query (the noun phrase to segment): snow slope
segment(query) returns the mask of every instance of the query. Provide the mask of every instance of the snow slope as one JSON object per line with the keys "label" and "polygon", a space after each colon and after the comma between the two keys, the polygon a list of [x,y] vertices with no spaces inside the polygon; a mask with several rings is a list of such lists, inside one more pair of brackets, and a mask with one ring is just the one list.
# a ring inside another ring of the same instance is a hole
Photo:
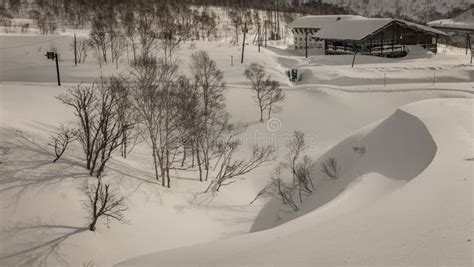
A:
{"label": "snow slope", "polygon": [[[325,191],[332,187],[333,201],[339,202],[334,205],[330,202],[327,208],[313,210],[298,218],[271,229],[207,244],[156,253],[123,262],[117,266],[180,266],[187,265],[212,266],[233,265],[321,266],[358,265],[445,265],[468,266],[472,265],[472,230],[473,226],[472,183],[472,162],[466,160],[474,153],[472,142],[473,136],[473,113],[474,101],[465,99],[437,99],[418,102],[402,107],[389,117],[376,125],[364,129],[338,145],[324,156],[333,155],[340,156],[347,171],[342,176],[349,182],[340,195],[340,186],[323,185]],[[356,143],[366,145],[367,153],[358,159],[349,148]],[[318,190],[304,205],[314,208],[321,202]],[[355,202],[361,204],[358,208],[330,215],[331,210],[338,210],[341,205],[352,206]],[[364,174],[355,178],[354,173],[358,169]]]}
{"label": "snow slope", "polygon": [[465,10],[472,5],[472,1],[468,0],[394,0],[368,0],[364,1],[342,0],[323,0],[323,2],[349,8],[360,15],[374,17],[391,17],[400,18],[400,16],[406,17],[413,20],[422,21],[429,21],[443,18],[455,9]]}
{"label": "snow slope", "polygon": [[462,29],[468,29],[473,30],[474,28],[474,8],[472,8],[458,16],[454,18],[444,19],[432,21],[428,23],[429,26],[433,26]]}

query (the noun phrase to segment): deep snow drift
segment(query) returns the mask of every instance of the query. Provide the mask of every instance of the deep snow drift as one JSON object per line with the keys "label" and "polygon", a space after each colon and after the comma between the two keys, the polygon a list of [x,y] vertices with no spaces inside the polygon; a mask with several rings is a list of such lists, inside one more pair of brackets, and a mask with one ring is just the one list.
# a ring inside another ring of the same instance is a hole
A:
{"label": "deep snow drift", "polygon": [[[417,102],[403,107],[377,125],[366,128],[338,145],[326,154],[340,157],[347,171],[334,186],[322,185],[305,204],[306,209],[314,208],[326,201],[319,193],[326,194],[326,198],[334,199],[327,207],[308,212],[299,218],[275,228],[207,244],[157,253],[127,261],[117,266],[172,266],[193,265],[206,266],[237,265],[277,265],[281,266],[298,265],[324,266],[343,265],[472,265],[472,251],[471,236],[473,216],[472,193],[472,163],[468,161],[474,151],[472,146],[473,134],[472,116],[474,100],[444,99]],[[359,158],[350,150],[353,144],[365,145],[367,153]]]}

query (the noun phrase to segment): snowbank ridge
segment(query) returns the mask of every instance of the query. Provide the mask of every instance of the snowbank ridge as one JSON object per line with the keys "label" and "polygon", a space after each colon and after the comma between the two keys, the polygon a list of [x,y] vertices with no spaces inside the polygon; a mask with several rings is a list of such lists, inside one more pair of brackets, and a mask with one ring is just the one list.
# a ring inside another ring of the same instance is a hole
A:
{"label": "snowbank ridge", "polygon": [[[376,124],[366,127],[359,132],[343,141],[324,154],[317,162],[313,175],[316,190],[302,205],[299,212],[288,214],[288,210],[280,204],[278,200],[272,200],[265,206],[252,227],[252,232],[270,228],[305,214],[321,207],[325,217],[342,213],[369,205],[403,185],[420,174],[428,166],[435,156],[437,148],[431,135],[422,121],[415,116],[399,108],[392,116]],[[341,169],[341,177],[336,180],[328,180],[318,168],[329,157],[336,159]],[[356,152],[357,148],[365,153]],[[328,203],[329,207],[322,207]]]}

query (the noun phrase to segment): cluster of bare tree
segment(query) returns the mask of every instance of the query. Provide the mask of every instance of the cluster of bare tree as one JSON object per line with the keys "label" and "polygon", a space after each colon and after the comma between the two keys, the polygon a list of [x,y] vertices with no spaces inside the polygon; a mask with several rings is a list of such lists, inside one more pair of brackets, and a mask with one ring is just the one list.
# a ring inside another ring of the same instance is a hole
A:
{"label": "cluster of bare tree", "polygon": [[52,11],[49,9],[43,9],[39,10],[33,10],[29,12],[29,17],[34,20],[34,22],[37,26],[40,31],[41,34],[53,34],[56,30],[58,26]]}
{"label": "cluster of bare tree", "polygon": [[111,218],[123,222],[123,213],[126,209],[124,198],[118,197],[116,193],[109,189],[110,184],[103,184],[104,169],[115,151],[122,147],[122,156],[126,156],[128,137],[128,132],[132,130],[136,122],[126,91],[126,85],[121,77],[113,77],[101,78],[100,82],[91,86],[84,86],[80,84],[70,89],[65,93],[61,94],[58,98],[62,103],[73,108],[77,121],[75,126],[68,126],[62,125],[50,144],[54,149],[56,157],[53,162],[57,161],[64,153],[69,143],[77,140],[81,146],[86,160],[86,167],[91,175],[96,177],[95,184],[91,186],[87,183],[83,190],[88,199],[85,203],[85,207],[90,214],[89,229],[94,232],[98,218],[106,218],[108,223]]}
{"label": "cluster of bare tree", "polygon": [[218,192],[220,188],[233,183],[237,177],[248,173],[273,159],[274,152],[272,146],[254,146],[250,158],[236,160],[235,155],[240,143],[237,137],[246,127],[237,127],[230,123],[224,100],[225,81],[222,72],[205,51],[197,51],[191,55],[191,72],[189,76],[178,75],[180,69],[173,57],[161,58],[144,55],[138,56],[132,65],[131,75],[127,77],[115,76],[104,78],[91,86],[78,85],[57,97],[62,103],[73,108],[77,120],[75,126],[62,126],[51,142],[56,156],[54,163],[62,156],[70,143],[77,140],[82,148],[89,173],[97,178],[95,185],[86,187],[84,191],[88,199],[86,206],[91,215],[89,229],[93,231],[97,220],[101,217],[123,221],[123,213],[126,208],[123,199],[109,189],[109,185],[102,182],[106,166],[116,151],[120,151],[122,157],[126,157],[139,135],[150,145],[156,181],[161,181],[163,186],[171,187],[170,171],[181,170],[197,171],[200,181],[207,181],[212,178],[206,192]]}
{"label": "cluster of bare tree", "polygon": [[[147,141],[151,145],[156,179],[162,181],[162,185],[170,188],[170,170],[197,169],[200,181],[207,181],[210,175],[218,166],[219,170],[212,182],[220,185],[210,187],[218,191],[224,180],[247,173],[270,159],[272,153],[270,148],[256,148],[255,157],[247,161],[233,161],[234,150],[238,147],[234,143],[237,130],[229,121],[229,116],[225,108],[224,97],[225,82],[222,73],[206,52],[198,51],[191,55],[191,73],[189,77],[177,75],[178,67],[173,60],[169,60],[146,57],[141,57],[134,63],[131,84],[133,84],[132,95],[135,108],[141,123],[146,130]],[[213,166],[212,162],[217,159]]]}
{"label": "cluster of bare tree", "polygon": [[289,206],[295,211],[299,211],[298,202],[299,199],[299,204],[303,203],[303,197],[311,194],[315,188],[311,174],[315,166],[314,162],[307,156],[302,156],[302,154],[308,147],[307,143],[303,132],[295,131],[293,137],[287,145],[289,153],[287,155],[285,161],[278,165],[273,174],[269,183],[261,190],[250,204],[261,198],[272,197],[279,198],[283,204]]}
{"label": "cluster of bare tree", "polygon": [[[121,147],[127,141],[124,137],[126,132],[132,128],[134,122],[128,121],[120,116],[123,104],[123,100],[118,90],[120,90],[119,86],[115,80],[120,78],[112,77],[108,79],[104,78],[96,85],[88,86],[84,86],[80,84],[68,90],[68,93],[61,94],[58,98],[62,103],[73,108],[78,121],[78,126],[76,130],[76,138],[82,146],[86,161],[86,167],[89,171],[90,175],[94,175],[98,178],[102,177],[103,172],[107,163],[116,149]],[[60,131],[61,138],[55,138],[59,140],[67,139],[66,134],[69,131]],[[61,144],[68,142],[54,142]]]}
{"label": "cluster of bare tree", "polygon": [[281,108],[277,104],[285,99],[285,95],[280,86],[279,82],[271,79],[271,77],[266,75],[264,68],[261,64],[256,63],[252,63],[244,70],[244,75],[251,83],[252,89],[255,93],[256,102],[259,108],[260,112],[260,122],[263,122],[264,118],[264,112],[267,112],[267,119],[270,119],[272,113],[278,112]]}

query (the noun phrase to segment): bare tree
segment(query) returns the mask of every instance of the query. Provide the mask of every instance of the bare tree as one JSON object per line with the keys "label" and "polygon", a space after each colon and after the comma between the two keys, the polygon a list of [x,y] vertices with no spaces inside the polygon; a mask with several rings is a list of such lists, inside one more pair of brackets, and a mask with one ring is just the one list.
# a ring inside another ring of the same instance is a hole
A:
{"label": "bare tree", "polygon": [[80,84],[75,87],[69,89],[67,93],[61,94],[58,98],[62,103],[73,108],[75,112],[74,114],[79,120],[79,126],[77,134],[77,137],[81,144],[86,158],[86,168],[90,171],[93,152],[97,138],[97,137],[92,131],[94,122],[96,119],[95,108],[97,101],[97,99],[94,94],[95,89],[93,84],[90,88]]}
{"label": "bare tree", "polygon": [[334,179],[338,179],[340,176],[341,172],[341,168],[335,158],[330,157],[321,163],[321,170],[324,174],[330,178]]}
{"label": "bare tree", "polygon": [[62,124],[58,130],[57,134],[51,138],[52,142],[48,144],[53,147],[55,152],[56,157],[53,161],[53,163],[60,159],[60,158],[63,154],[67,148],[68,145],[75,139],[76,135],[76,130],[67,125]]}
{"label": "bare tree", "polygon": [[[295,130],[293,137],[287,145],[289,152],[286,158],[286,162],[281,163],[277,168],[270,182],[257,195],[253,202],[260,198],[269,197],[276,197],[280,199],[282,203],[291,207],[297,212],[298,208],[294,200],[293,195],[297,193],[299,198],[299,202],[303,203],[303,197],[311,194],[314,190],[314,186],[311,175],[314,167],[314,163],[308,156],[304,156],[301,160],[301,155],[307,147],[306,141],[303,133]],[[291,179],[283,179],[288,175],[291,176]],[[288,180],[292,182],[285,182],[285,180]]]}
{"label": "bare tree", "polygon": [[170,20],[162,21],[161,27],[160,40],[160,46],[164,53],[164,60],[170,62],[172,59],[173,53],[178,49],[181,42],[182,38],[180,31],[182,28],[177,24]]}
{"label": "bare tree", "polygon": [[[76,47],[78,63],[85,63],[86,57],[87,59],[88,52],[91,46],[91,41],[88,39],[78,39],[76,43]],[[72,49],[74,49],[74,43],[71,44]]]}
{"label": "bare tree", "polygon": [[203,181],[203,171],[201,166],[204,167],[206,181],[208,177],[210,165],[210,161],[213,155],[213,150],[222,134],[228,130],[228,115],[225,110],[225,106],[223,92],[226,87],[222,71],[218,69],[216,64],[205,51],[196,51],[191,56],[192,83],[199,92],[199,100],[201,107],[199,114],[199,121],[196,129],[200,131],[195,133],[195,149],[197,161],[200,173],[200,180]]}
{"label": "bare tree", "polygon": [[121,146],[123,141],[122,136],[124,131],[128,129],[129,125],[122,125],[118,118],[117,106],[118,97],[111,92],[110,84],[102,77],[98,88],[94,88],[94,85],[90,87],[83,87],[79,85],[76,87],[69,89],[68,93],[62,94],[58,97],[61,102],[74,108],[76,117],[78,118],[79,127],[77,136],[83,148],[86,158],[86,166],[90,174],[100,178],[105,168],[106,164],[112,156],[112,152]]}
{"label": "bare tree", "polygon": [[127,158],[127,154],[133,147],[128,146],[132,143],[135,143],[138,138],[138,133],[135,131],[138,120],[136,112],[134,108],[129,85],[129,81],[125,77],[121,76],[111,76],[109,79],[111,93],[117,99],[115,108],[120,126],[123,130],[122,134],[121,149],[121,153],[123,158]]}
{"label": "bare tree", "polygon": [[268,115],[267,119],[271,119],[271,114],[274,113],[281,111],[281,107],[277,105],[280,102],[284,101],[285,97],[286,97],[280,86],[279,82],[273,80],[267,79],[265,85],[269,92],[267,95],[267,99],[266,100],[268,107],[267,106],[268,111]]}
{"label": "bare tree", "polygon": [[134,69],[132,73],[135,87],[133,91],[133,96],[134,106],[141,122],[147,130],[147,138],[152,148],[152,153],[156,179],[162,178],[162,185],[165,186],[165,180],[170,187],[169,170],[173,162],[171,152],[177,149],[178,138],[176,136],[178,129],[175,122],[179,117],[175,116],[176,112],[176,94],[172,92],[171,88],[175,83],[176,75],[178,68],[176,65],[169,65],[163,60],[159,60],[149,57],[140,57],[133,65]]}
{"label": "bare tree", "polygon": [[110,221],[115,220],[121,223],[125,223],[124,212],[129,208],[125,205],[125,201],[124,197],[120,197],[110,189],[110,184],[102,184],[102,178],[98,178],[93,186],[91,186],[87,183],[83,188],[83,192],[87,198],[84,202],[84,206],[88,214],[89,223],[88,227],[90,231],[95,231],[97,222],[100,218],[104,218],[108,228],[110,225]]}
{"label": "bare tree", "polygon": [[251,156],[247,159],[237,160],[233,159],[234,153],[240,144],[240,142],[231,138],[221,146],[221,154],[218,161],[218,172],[216,176],[212,181],[204,193],[211,191],[214,192],[218,192],[221,187],[229,185],[236,182],[235,178],[246,174],[268,162],[274,160],[274,149],[270,146],[263,146],[261,147],[257,146],[253,147]]}
{"label": "bare tree", "polygon": [[[121,13],[121,20],[122,26],[124,30],[125,35],[128,39],[128,40],[132,47],[133,57],[134,62],[137,59],[136,54],[136,45],[135,40],[137,28],[137,20],[134,13],[135,12],[127,11],[125,13]],[[128,54],[128,44],[127,46],[127,56]]]}
{"label": "bare tree", "polygon": [[285,182],[282,178],[282,171],[281,167],[277,167],[269,183],[259,192],[255,198],[250,204],[254,203],[257,200],[261,198],[273,197],[277,197],[285,205],[291,207],[294,211],[298,211],[299,209],[294,199],[293,194],[295,188],[293,184]]}
{"label": "bare tree", "polygon": [[[178,124],[181,132],[180,132],[182,152],[181,168],[189,167],[194,168],[195,158],[195,144],[197,137],[201,134],[200,123],[200,109],[199,100],[200,96],[196,86],[193,86],[189,78],[182,76],[177,79],[177,90],[178,120]],[[185,165],[190,156],[191,158],[191,162]]]}
{"label": "bare tree", "polygon": [[158,38],[158,34],[155,26],[157,23],[155,14],[153,9],[144,9],[139,11],[139,14],[137,18],[137,29],[139,40],[141,46],[142,52],[142,57],[146,57],[151,56],[151,49],[155,43],[156,39]]}
{"label": "bare tree", "polygon": [[100,65],[103,63],[107,63],[107,50],[110,45],[109,41],[107,25],[107,19],[101,11],[97,11],[92,18],[91,23],[91,29],[90,34],[91,44],[94,48],[96,52],[96,55]]}
{"label": "bare tree", "polygon": [[111,45],[111,51],[112,61],[115,61],[116,65],[116,69],[118,69],[120,57],[122,56],[127,44],[126,41],[125,37],[121,36],[116,36],[113,40],[113,45]]}
{"label": "bare tree", "polygon": [[279,107],[275,104],[284,100],[285,96],[278,82],[270,79],[270,77],[265,78],[266,74],[264,68],[261,64],[256,63],[252,63],[244,70],[244,75],[251,83],[252,89],[255,91],[256,101],[260,111],[260,122],[263,122],[264,114],[265,111],[268,111],[268,118],[270,118],[272,112],[276,112],[279,111]]}

